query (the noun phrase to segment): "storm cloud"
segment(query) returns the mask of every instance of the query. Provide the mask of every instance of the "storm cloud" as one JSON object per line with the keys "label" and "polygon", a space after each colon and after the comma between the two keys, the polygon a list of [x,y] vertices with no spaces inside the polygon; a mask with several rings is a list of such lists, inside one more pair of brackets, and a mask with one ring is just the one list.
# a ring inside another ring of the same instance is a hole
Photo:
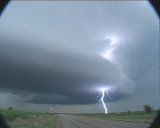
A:
{"label": "storm cloud", "polygon": [[[88,53],[74,52],[65,46],[61,47],[60,46],[52,47],[52,51],[47,49],[48,48],[44,46],[40,46],[41,42],[25,42],[25,38],[23,38],[23,44],[18,37],[15,38],[11,38],[5,40],[5,38],[1,44],[0,52],[0,58],[2,62],[0,67],[1,69],[1,87],[8,89],[18,90],[24,92],[29,92],[24,94],[34,93],[32,98],[30,99],[32,102],[43,103],[79,103],[94,103],[97,99],[92,98],[99,93],[96,89],[96,87],[111,86],[122,86],[126,88],[128,87],[128,90],[123,90],[118,93],[122,94],[115,98],[115,100],[119,99],[127,94],[132,88],[133,84],[122,71],[118,69],[115,65],[99,56],[95,54]],[[59,98],[53,95],[59,95]],[[3,34],[2,40],[5,36]],[[38,94],[42,92],[44,94]],[[66,48],[66,50],[62,49]]]}
{"label": "storm cloud", "polygon": [[[118,101],[126,98],[134,94],[136,88],[146,88],[150,89],[151,84],[157,84],[157,76],[151,78],[150,75],[156,73],[156,67],[158,62],[157,49],[157,44],[152,42],[158,42],[158,31],[157,27],[158,23],[158,19],[147,2],[132,2],[132,4],[128,2],[117,3],[113,2],[76,2],[72,4],[68,4],[71,2],[64,2],[60,3],[56,2],[45,2],[43,7],[41,2],[19,2],[13,1],[8,7],[1,18],[0,39],[0,85],[1,93],[8,93],[16,96],[17,101],[27,103],[50,104],[91,104],[96,103],[99,99],[99,88],[109,86],[113,88],[112,101]],[[116,46],[112,56],[114,60],[113,63],[100,55],[108,48],[109,48],[112,41],[109,37],[111,35],[117,36],[119,45]],[[29,5],[40,5],[33,8]],[[144,10],[140,9],[143,5]],[[27,7],[31,7],[30,11]]]}

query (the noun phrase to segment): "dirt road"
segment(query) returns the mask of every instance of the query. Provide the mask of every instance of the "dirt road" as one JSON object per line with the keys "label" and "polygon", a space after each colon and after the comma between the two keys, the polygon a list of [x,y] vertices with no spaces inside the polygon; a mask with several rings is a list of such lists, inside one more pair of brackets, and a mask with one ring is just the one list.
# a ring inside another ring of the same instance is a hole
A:
{"label": "dirt road", "polygon": [[61,114],[60,117],[60,128],[146,128],[149,126],[146,124],[140,124],[130,123],[124,122],[112,121],[108,121],[104,120],[96,119],[85,117],[75,116],[71,115],[67,115]]}

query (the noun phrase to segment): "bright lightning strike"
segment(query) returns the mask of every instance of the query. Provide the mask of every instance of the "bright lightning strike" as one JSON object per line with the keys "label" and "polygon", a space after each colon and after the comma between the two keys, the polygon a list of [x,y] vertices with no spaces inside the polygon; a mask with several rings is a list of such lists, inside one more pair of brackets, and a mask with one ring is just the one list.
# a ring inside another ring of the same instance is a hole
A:
{"label": "bright lightning strike", "polygon": [[105,95],[105,93],[107,97],[108,96],[110,100],[111,98],[109,94],[109,91],[112,89],[108,87],[107,88],[103,88],[99,89],[101,91],[102,95],[99,101],[99,103],[102,103],[102,105],[105,111],[105,114],[109,113],[108,112],[106,105],[104,101]]}
{"label": "bright lightning strike", "polygon": [[102,96],[100,100],[98,101],[101,102],[104,108],[105,112],[106,115],[108,112],[106,105],[104,101],[105,93],[105,88],[101,88],[100,91],[102,92]]}
{"label": "bright lightning strike", "polygon": [[109,44],[113,45],[118,43],[119,41],[119,39],[115,36],[111,36],[110,39],[111,39],[111,43]]}
{"label": "bright lightning strike", "polygon": [[108,40],[109,38],[110,42],[107,47],[103,52],[101,55],[102,57],[113,63],[116,63],[114,57],[114,53],[113,55],[114,52],[114,50],[115,52],[118,47],[120,43],[123,47],[124,49],[125,47],[125,43],[124,42],[120,42],[120,39],[116,36],[112,36],[114,35],[110,36],[106,36],[105,35],[104,40]]}
{"label": "bright lightning strike", "polygon": [[113,54],[112,56],[113,49],[110,49],[108,50],[102,54],[102,57],[106,58],[108,61],[112,61],[113,59]]}
{"label": "bright lightning strike", "polygon": [[110,39],[110,43],[108,48],[103,52],[101,56],[111,62],[113,62],[113,53],[116,48],[116,46],[119,42],[119,39],[115,36],[107,36],[103,39],[105,40]]}

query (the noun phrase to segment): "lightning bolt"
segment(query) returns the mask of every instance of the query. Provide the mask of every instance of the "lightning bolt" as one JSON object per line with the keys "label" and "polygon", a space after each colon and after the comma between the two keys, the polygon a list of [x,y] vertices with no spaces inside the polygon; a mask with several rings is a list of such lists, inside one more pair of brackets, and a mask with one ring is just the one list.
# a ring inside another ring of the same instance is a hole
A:
{"label": "lightning bolt", "polygon": [[105,95],[105,91],[106,93],[106,95],[111,99],[110,95],[109,94],[109,88],[101,88],[100,90],[102,94],[102,96],[99,101],[99,103],[103,103],[102,104],[106,115],[108,112],[106,105],[104,101]]}

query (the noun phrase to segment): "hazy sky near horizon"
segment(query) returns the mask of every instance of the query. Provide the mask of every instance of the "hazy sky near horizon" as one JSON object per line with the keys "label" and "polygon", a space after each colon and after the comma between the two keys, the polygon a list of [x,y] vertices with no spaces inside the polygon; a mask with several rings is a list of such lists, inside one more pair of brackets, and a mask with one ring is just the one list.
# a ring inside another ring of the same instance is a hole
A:
{"label": "hazy sky near horizon", "polygon": [[111,98],[105,97],[105,100],[110,111],[141,110],[143,104],[147,103],[158,109],[160,104],[158,81],[159,76],[158,71],[159,19],[151,6],[147,1],[119,1],[121,2],[113,1],[60,1],[11,1],[1,17],[0,26],[0,107],[7,107],[12,106],[17,109],[41,111],[48,111],[52,105],[56,112],[97,112],[101,111],[97,102],[101,96],[100,88],[109,87],[112,91],[110,92]]}

